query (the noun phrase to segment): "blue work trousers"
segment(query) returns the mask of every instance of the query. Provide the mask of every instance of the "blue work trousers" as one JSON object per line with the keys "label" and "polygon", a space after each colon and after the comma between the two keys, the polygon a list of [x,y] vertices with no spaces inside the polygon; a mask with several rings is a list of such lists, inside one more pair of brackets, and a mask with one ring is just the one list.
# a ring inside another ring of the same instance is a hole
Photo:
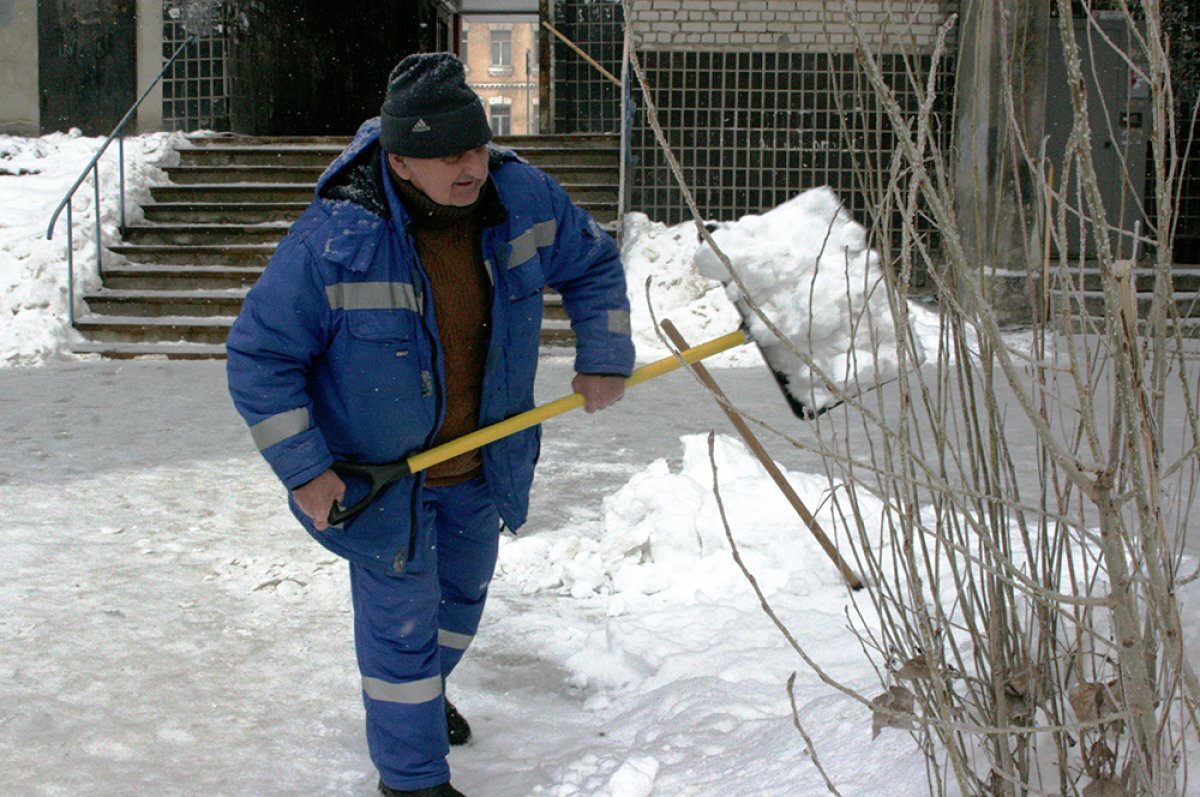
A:
{"label": "blue work trousers", "polygon": [[444,682],[457,664],[477,631],[497,557],[500,519],[482,476],[456,485],[423,488],[418,501],[418,526],[415,551],[402,575],[391,576],[350,564],[351,587],[355,617],[356,650],[362,681],[369,752],[385,784],[397,790],[416,790],[449,782],[450,775],[446,757],[449,749],[443,702]]}

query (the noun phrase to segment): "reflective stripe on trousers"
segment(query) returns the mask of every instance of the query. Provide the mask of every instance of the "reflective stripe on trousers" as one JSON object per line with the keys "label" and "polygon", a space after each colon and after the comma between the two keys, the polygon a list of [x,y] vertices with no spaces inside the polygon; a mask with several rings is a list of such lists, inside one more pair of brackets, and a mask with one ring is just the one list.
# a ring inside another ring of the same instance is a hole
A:
{"label": "reflective stripe on trousers", "polygon": [[[499,518],[482,477],[456,485],[423,489],[419,504],[418,557],[424,565],[397,578],[351,564],[351,589],[355,614],[355,643],[361,675],[370,754],[385,784],[400,791],[433,787],[450,780],[445,758],[449,748],[445,728],[442,684],[460,660],[478,628],[498,552]],[[397,532],[407,540],[407,528]]]}

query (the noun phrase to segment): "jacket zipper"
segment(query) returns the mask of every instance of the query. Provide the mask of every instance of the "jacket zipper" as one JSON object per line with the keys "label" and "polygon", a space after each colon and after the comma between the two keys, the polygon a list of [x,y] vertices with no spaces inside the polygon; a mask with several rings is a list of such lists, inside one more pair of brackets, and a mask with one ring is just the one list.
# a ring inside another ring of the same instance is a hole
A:
{"label": "jacket zipper", "polygon": [[[436,374],[437,348],[425,322],[426,309],[425,304],[425,277],[423,269],[419,267],[415,272],[413,284],[417,302],[420,311],[422,328],[426,333],[432,353],[429,370],[422,369],[422,395],[428,388],[435,400],[435,426],[425,440],[423,448],[428,451],[440,428],[442,407],[442,397]],[[424,471],[413,475],[413,485],[410,506],[410,536],[404,565],[411,563],[415,557],[419,526],[418,502],[422,484],[424,479]],[[415,242],[410,234],[406,233],[408,245],[418,263]],[[426,373],[430,374],[427,387]]]}

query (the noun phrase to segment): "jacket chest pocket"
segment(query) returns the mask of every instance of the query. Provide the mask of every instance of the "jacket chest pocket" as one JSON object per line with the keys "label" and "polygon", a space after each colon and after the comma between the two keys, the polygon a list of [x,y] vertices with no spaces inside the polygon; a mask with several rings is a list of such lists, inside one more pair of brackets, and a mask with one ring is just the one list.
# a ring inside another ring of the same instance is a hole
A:
{"label": "jacket chest pocket", "polygon": [[545,287],[545,279],[538,259],[535,257],[507,270],[505,276],[508,296],[511,302],[516,302],[542,293]]}
{"label": "jacket chest pocket", "polygon": [[417,320],[414,313],[401,310],[372,310],[350,310],[346,312],[344,359],[342,371],[349,390],[358,395],[379,400],[406,399],[417,398],[422,395],[426,380],[417,343]]}
{"label": "jacket chest pocket", "polygon": [[537,257],[508,270],[505,275],[506,291],[509,301],[507,307],[509,338],[512,343],[524,346],[539,346],[543,312],[543,293],[545,286],[544,276]]}

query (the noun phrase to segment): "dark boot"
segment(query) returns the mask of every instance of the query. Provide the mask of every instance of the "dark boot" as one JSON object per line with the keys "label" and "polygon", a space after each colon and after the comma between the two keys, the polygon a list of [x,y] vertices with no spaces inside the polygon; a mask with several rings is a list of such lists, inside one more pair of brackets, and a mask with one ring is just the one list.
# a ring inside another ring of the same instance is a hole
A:
{"label": "dark boot", "polygon": [[433,787],[414,790],[398,790],[390,788],[380,781],[378,785],[379,791],[383,797],[466,797],[448,783]]}
{"label": "dark boot", "polygon": [[461,746],[469,742],[472,734],[469,724],[448,699],[444,699],[445,707],[445,716],[448,730],[449,744],[453,746]]}

